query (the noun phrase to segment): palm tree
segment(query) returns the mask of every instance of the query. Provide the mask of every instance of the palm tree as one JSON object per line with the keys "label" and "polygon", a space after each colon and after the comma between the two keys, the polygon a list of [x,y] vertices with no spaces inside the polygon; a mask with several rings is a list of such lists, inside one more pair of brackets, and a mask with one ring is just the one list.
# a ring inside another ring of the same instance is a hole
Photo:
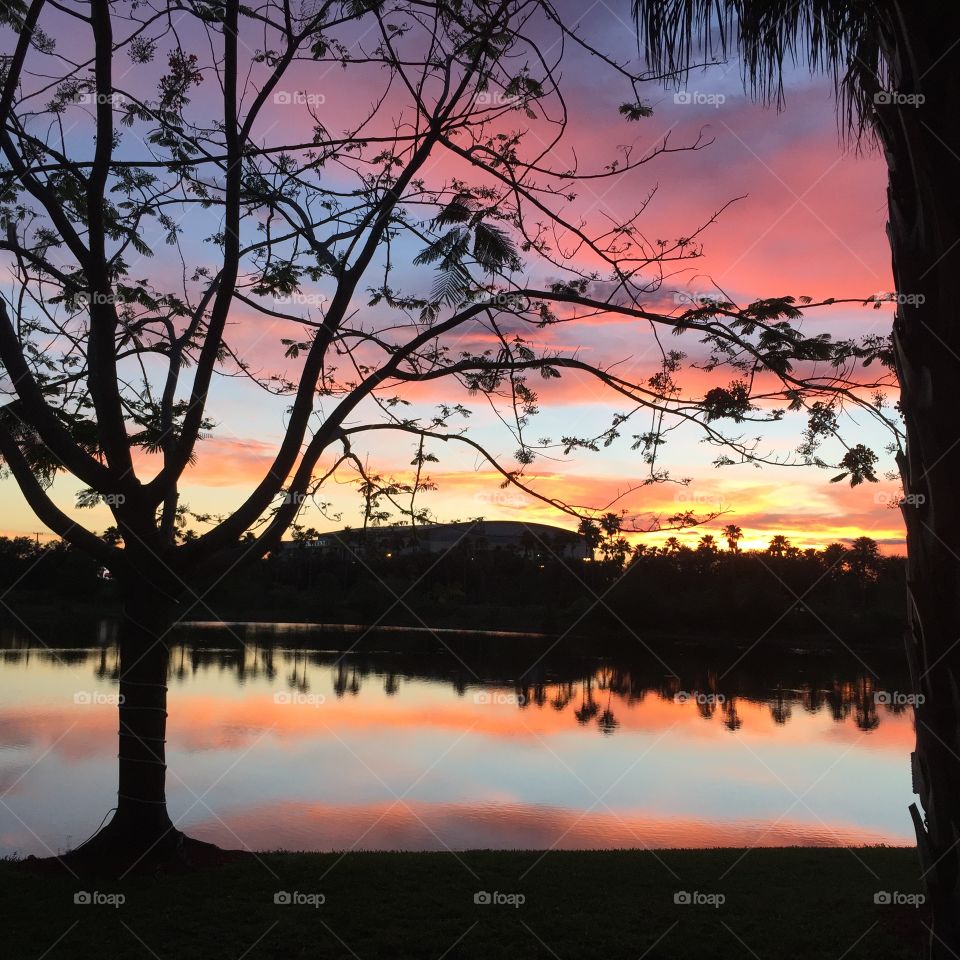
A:
{"label": "palm tree", "polygon": [[865,536],[855,539],[847,556],[847,562],[851,571],[862,581],[875,580],[878,574],[880,562],[880,556],[878,544],[871,538]]}
{"label": "palm tree", "polygon": [[960,476],[960,427],[953,412],[960,375],[960,306],[954,293],[960,271],[960,203],[956,159],[960,154],[960,125],[955,120],[960,93],[960,5],[887,0],[632,0],[634,15],[653,70],[679,75],[716,53],[740,52],[746,82],[761,99],[783,102],[783,64],[805,60],[811,70],[831,77],[838,99],[842,128],[853,138],[874,137],[888,163],[888,236],[891,247],[896,306],[892,341],[880,360],[897,368],[906,442],[896,457],[905,493],[910,621],[908,649],[917,694],[914,780],[926,818],[910,805],[933,918],[929,956],[944,957],[960,955],[960,844],[960,715],[960,590],[960,517],[955,494]]}
{"label": "palm tree", "polygon": [[728,524],[723,531],[723,535],[727,542],[729,550],[734,553],[739,552],[739,542],[743,537],[743,532],[741,528],[734,524]]}
{"label": "palm tree", "polygon": [[771,540],[767,550],[770,555],[781,557],[785,555],[790,548],[790,543],[787,537],[783,535],[775,535]]}
{"label": "palm tree", "polygon": [[681,547],[680,541],[676,537],[670,536],[664,543],[664,549],[670,553],[676,553],[680,551]]}
{"label": "palm tree", "polygon": [[829,574],[835,577],[840,575],[843,571],[848,551],[846,547],[840,543],[831,543],[821,551],[821,559]]}
{"label": "palm tree", "polygon": [[705,534],[700,539],[698,543],[698,551],[704,552],[717,553],[717,544],[714,536],[710,534]]}

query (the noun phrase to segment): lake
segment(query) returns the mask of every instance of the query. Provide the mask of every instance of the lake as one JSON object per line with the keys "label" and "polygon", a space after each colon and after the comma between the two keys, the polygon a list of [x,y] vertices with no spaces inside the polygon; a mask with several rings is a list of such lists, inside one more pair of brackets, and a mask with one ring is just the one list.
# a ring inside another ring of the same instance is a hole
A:
{"label": "lake", "polygon": [[[350,635],[288,625],[182,625],[172,634],[167,755],[169,805],[175,824],[195,836],[228,847],[305,850],[531,848],[546,849],[883,844],[910,844],[912,713],[897,702],[908,687],[899,656],[750,649],[750,645],[675,645],[655,653],[638,644],[598,653],[602,642],[568,651],[546,641],[507,636],[419,638]],[[103,622],[34,631],[23,626],[0,630],[0,854],[43,855],[64,850],[93,834],[116,800],[116,624]]]}

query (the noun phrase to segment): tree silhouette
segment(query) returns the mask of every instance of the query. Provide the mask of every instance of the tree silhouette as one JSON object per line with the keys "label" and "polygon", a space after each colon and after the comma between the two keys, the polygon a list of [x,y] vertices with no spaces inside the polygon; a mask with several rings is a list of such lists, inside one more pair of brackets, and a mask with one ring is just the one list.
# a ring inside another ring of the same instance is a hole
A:
{"label": "tree silhouette", "polygon": [[906,428],[906,444],[896,457],[905,495],[901,505],[907,531],[911,618],[908,650],[917,687],[915,781],[926,819],[911,806],[934,922],[929,945],[931,956],[950,957],[960,951],[960,768],[960,595],[960,515],[955,506],[960,470],[960,430],[952,413],[960,371],[960,325],[953,288],[960,265],[960,204],[955,159],[960,153],[960,129],[956,122],[956,105],[960,97],[960,6],[939,4],[935,17],[925,5],[882,0],[851,4],[842,0],[633,0],[633,9],[652,63],[664,71],[686,71],[703,53],[740,51],[746,79],[759,96],[783,103],[783,64],[804,58],[812,70],[830,74],[839,95],[844,129],[856,137],[867,135],[879,142],[888,166],[888,236],[892,253],[895,293],[878,295],[876,306],[890,300],[896,309],[890,348],[900,383],[900,408]]}
{"label": "tree silhouette", "polygon": [[741,528],[734,524],[729,524],[724,527],[723,535],[727,542],[730,552],[739,552],[739,543],[743,538],[743,532]]}
{"label": "tree silhouette", "polygon": [[790,547],[790,543],[787,537],[783,535],[775,535],[771,540],[766,551],[772,556],[782,557],[786,555]]}
{"label": "tree silhouette", "polygon": [[[813,410],[806,450],[838,435],[831,416],[850,406],[885,421],[874,395],[891,379],[885,370],[867,378],[862,367],[885,357],[886,345],[807,335],[798,320],[821,304],[779,295],[743,305],[710,301],[670,315],[647,308],[666,276],[701,254],[703,234],[716,214],[651,246],[638,226],[644,208],[595,224],[567,212],[580,184],[614,181],[663,157],[707,146],[703,137],[678,146],[662,139],[596,169],[555,167],[539,133],[562,145],[571,134],[554,47],[567,39],[624,90],[623,124],[642,120],[641,76],[586,47],[543,1],[490,0],[422,5],[396,0],[316,3],[300,17],[275,0],[254,9],[235,1],[122,5],[96,0],[75,10],[47,0],[13,1],[0,10],[0,26],[18,35],[0,88],[0,215],[5,227],[0,246],[11,279],[0,305],[0,359],[7,402],[0,410],[0,455],[33,511],[51,530],[110,570],[125,607],[120,676],[119,788],[116,813],[82,854],[159,859],[184,856],[187,842],[170,820],[165,801],[168,632],[175,619],[239,567],[273,551],[304,508],[334,477],[354,481],[363,502],[363,529],[388,523],[394,512],[423,519],[412,502],[431,484],[424,471],[441,450],[460,449],[487,461],[505,482],[571,517],[617,517],[620,530],[689,526],[699,518],[685,511],[664,519],[581,508],[538,490],[527,469],[540,455],[571,456],[625,441],[644,464],[638,487],[671,479],[658,458],[666,431],[692,424],[732,462],[780,462],[743,433],[779,420],[789,410]],[[210,413],[216,386],[237,378],[275,400],[281,439],[249,493],[221,516],[195,515],[181,499],[187,468],[204,459],[204,440],[221,429]],[[637,338],[667,333],[694,338],[722,380],[704,393],[685,387],[681,375],[700,366],[679,349],[655,351],[659,368],[632,380],[555,348],[546,328],[628,317]],[[576,372],[603,387],[625,409],[587,434],[533,439],[530,425],[538,410],[536,383]],[[515,455],[505,463],[470,435],[465,402],[407,411],[411,387],[433,383],[497,409]],[[369,107],[332,131],[317,84],[324,65],[342,70],[369,93]],[[69,475],[82,487],[77,506],[109,507],[120,539],[102,539],[56,502],[57,475]],[[413,445],[412,478],[372,471],[361,446],[398,433]],[[253,347],[266,319],[282,323],[286,368],[268,368]],[[842,445],[833,465],[857,482],[874,477],[870,450]],[[91,61],[77,62],[56,52],[57,30],[90,44]],[[350,53],[367,30],[371,48]]]}
{"label": "tree silhouette", "polygon": [[702,552],[711,553],[717,553],[718,549],[715,537],[710,534],[704,534],[699,540],[697,549]]}

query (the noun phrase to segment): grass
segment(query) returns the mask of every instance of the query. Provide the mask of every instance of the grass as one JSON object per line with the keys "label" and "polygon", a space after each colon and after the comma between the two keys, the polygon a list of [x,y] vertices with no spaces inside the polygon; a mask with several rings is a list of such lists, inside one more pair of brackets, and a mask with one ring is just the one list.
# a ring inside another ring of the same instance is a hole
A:
{"label": "grass", "polygon": [[[158,960],[292,958],[375,960],[382,958],[499,958],[678,960],[695,957],[841,959],[918,957],[925,936],[923,908],[874,903],[876,892],[918,893],[921,889],[916,853],[906,848],[562,852],[270,854],[187,875],[79,882],[68,874],[36,875],[17,862],[0,862],[0,895],[4,907],[3,954],[12,958],[141,958]],[[74,904],[78,890],[125,896],[121,906]],[[321,906],[274,903],[278,891],[325,895]],[[524,895],[522,906],[474,903],[478,891]],[[724,896],[720,906],[674,903],[677,891]]]}

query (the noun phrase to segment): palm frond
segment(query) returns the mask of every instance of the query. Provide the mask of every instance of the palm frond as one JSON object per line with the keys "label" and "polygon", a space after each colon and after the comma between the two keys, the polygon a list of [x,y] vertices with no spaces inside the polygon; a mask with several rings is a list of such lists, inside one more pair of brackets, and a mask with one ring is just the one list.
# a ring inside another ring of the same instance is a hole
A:
{"label": "palm frond", "polygon": [[473,255],[478,264],[486,270],[491,273],[503,268],[516,258],[516,250],[512,240],[506,232],[500,228],[483,222],[478,222],[474,229]]}
{"label": "palm frond", "polygon": [[877,29],[882,0],[633,0],[633,12],[648,60],[654,69],[683,80],[692,66],[702,61],[739,54],[742,60],[745,85],[760,99],[782,105],[784,98],[783,77],[785,67],[804,62],[811,71],[832,77],[845,130],[859,137],[874,119],[874,96],[886,84],[886,68],[881,57]]}

